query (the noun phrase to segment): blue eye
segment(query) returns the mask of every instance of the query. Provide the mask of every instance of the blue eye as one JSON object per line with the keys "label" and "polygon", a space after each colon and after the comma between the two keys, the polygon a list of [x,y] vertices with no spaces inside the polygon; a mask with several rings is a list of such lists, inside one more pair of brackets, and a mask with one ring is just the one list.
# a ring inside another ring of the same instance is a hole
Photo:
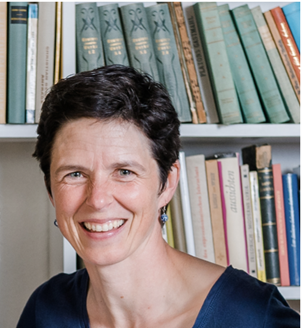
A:
{"label": "blue eye", "polygon": [[131,175],[132,172],[130,170],[124,169],[120,169],[119,172],[121,176],[126,176]]}
{"label": "blue eye", "polygon": [[68,175],[71,177],[77,178],[82,176],[83,175],[79,172],[73,172]]}

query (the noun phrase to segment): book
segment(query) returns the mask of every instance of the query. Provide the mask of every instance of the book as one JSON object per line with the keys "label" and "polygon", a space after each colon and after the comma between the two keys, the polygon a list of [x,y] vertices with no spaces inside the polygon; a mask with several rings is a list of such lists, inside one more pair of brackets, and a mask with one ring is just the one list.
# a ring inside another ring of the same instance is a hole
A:
{"label": "book", "polygon": [[286,230],[285,218],[284,203],[283,186],[282,179],[281,164],[272,164],[273,173],[274,193],[275,202],[276,218],[277,227],[278,247],[279,253],[280,275],[280,280],[281,286],[289,286],[290,284],[289,272],[288,255],[287,245]]}
{"label": "book", "polygon": [[210,262],[215,263],[215,256],[214,249],[212,228],[209,204],[205,164],[205,155],[186,156],[186,164],[190,203],[195,247],[195,253],[197,257]]}
{"label": "book", "polygon": [[102,43],[101,39],[99,18],[98,11],[96,3],[86,3],[76,4],[76,44],[77,72],[88,71],[105,65]]}
{"label": "book", "polygon": [[289,58],[291,62],[296,75],[298,79],[299,82],[300,80],[300,55],[296,44],[285,17],[283,12],[281,8],[280,7],[276,7],[276,8],[270,10],[279,32],[283,43],[288,54]]}
{"label": "book", "polygon": [[35,123],[39,122],[41,111],[41,107],[45,98],[47,93],[50,89],[53,84],[54,76],[54,55],[55,33],[55,2],[40,2],[38,8],[39,12],[38,27],[37,52],[38,54],[37,58],[36,81],[35,115]]}
{"label": "book", "polygon": [[238,158],[235,153],[228,154],[224,153],[222,154],[216,154],[218,166],[222,207],[224,225],[225,237],[227,252],[228,265],[232,265],[236,268],[249,272],[247,254],[246,236],[245,229],[245,225],[242,204],[241,190],[239,166]]}
{"label": "book", "polygon": [[120,8],[123,26],[123,28],[127,46],[129,59],[131,66],[144,72],[147,73],[153,77],[155,81],[159,81],[159,76],[155,56],[146,14],[145,9],[142,3],[134,3],[125,5]]}
{"label": "book", "polygon": [[[219,123],[219,119],[211,85],[209,74],[206,62],[205,57],[200,38],[195,17],[194,11],[192,6],[188,6],[184,8],[185,23],[186,23],[188,33],[190,37],[192,49],[192,54],[196,70],[198,82],[203,103],[206,115],[206,120],[208,124]],[[184,6],[186,3],[181,4]]]}
{"label": "book", "polygon": [[61,77],[61,62],[62,58],[61,54],[62,46],[62,2],[56,2],[56,13],[55,42],[55,52],[54,73],[54,85],[58,82]]}
{"label": "book", "polygon": [[295,93],[300,104],[300,82],[297,77],[295,73],[292,65],[284,45],[282,41],[281,36],[276,26],[276,24],[274,20],[270,11],[267,11],[263,13],[273,38],[281,58],[285,68],[289,77]]}
{"label": "book", "polygon": [[236,27],[245,50],[251,70],[255,79],[258,90],[269,122],[274,123],[281,123],[286,122],[290,119],[287,113],[272,70],[265,50],[260,37],[250,9],[246,4],[235,8],[232,11]]}
{"label": "book", "polygon": [[99,17],[100,21],[100,28],[103,45],[105,60],[106,65],[119,64],[126,66],[129,66],[128,56],[124,36],[119,11],[117,3],[111,3],[106,5],[100,6],[98,8]]}
{"label": "book", "polygon": [[266,121],[259,99],[254,81],[249,68],[245,54],[231,16],[229,9],[229,4],[218,6],[218,10],[227,52],[228,58],[230,65],[234,82],[244,118],[245,122],[250,124],[261,123]]}
{"label": "book", "polygon": [[300,123],[300,108],[298,100],[296,97],[290,81],[283,64],[275,44],[261,10],[260,5],[251,10],[253,16],[263,43],[270,61],[272,67],[286,106],[287,110],[292,122],[296,123]]}
{"label": "book", "polygon": [[199,123],[206,123],[206,116],[204,107],[198,83],[196,71],[193,60],[191,46],[187,31],[185,24],[184,16],[182,7],[180,1],[171,3],[172,10],[174,10],[177,22],[180,37],[181,41],[181,45],[184,53],[187,68],[190,81],[190,84],[193,96],[193,99],[195,103]]}
{"label": "book", "polygon": [[254,233],[255,247],[256,253],[257,273],[257,277],[260,281],[266,282],[266,273],[265,264],[264,251],[263,238],[262,227],[261,210],[259,196],[258,176],[257,171],[250,171],[249,174],[250,181],[251,197],[252,213],[253,219]]}
{"label": "book", "polygon": [[227,258],[223,219],[221,199],[219,180],[218,164],[216,159],[207,159],[205,162],[208,191],[209,200],[210,212],[212,227],[213,240],[215,257],[215,263],[222,266],[227,267]]}
{"label": "book", "polygon": [[282,7],[282,10],[286,18],[287,22],[289,26],[299,51],[300,53],[300,2],[293,2],[289,4]]}
{"label": "book", "polygon": [[190,199],[188,185],[185,154],[184,152],[179,152],[179,160],[181,169],[180,170],[180,177],[179,181],[180,189],[181,202],[182,206],[183,214],[184,227],[186,243],[187,252],[189,255],[196,256],[195,250],[194,237],[193,229],[191,212],[190,203]]}
{"label": "book", "polygon": [[25,123],[25,112],[26,90],[26,77],[27,65],[26,61],[27,43],[27,34],[28,6],[27,2],[8,2],[8,55],[7,59],[8,63],[7,68],[7,123],[21,124]]}
{"label": "book", "polygon": [[5,2],[1,2],[0,5],[0,124],[5,124],[6,122],[6,89],[7,91],[6,84],[6,71],[7,65],[6,67],[7,53],[7,3]]}
{"label": "book", "polygon": [[249,274],[252,276],[257,278],[257,270],[256,255],[254,235],[253,215],[252,211],[251,196],[250,180],[249,171],[249,166],[246,164],[240,166],[241,182],[243,205],[245,222],[246,234],[247,246],[249,266]]}
{"label": "book", "polygon": [[175,247],[174,242],[173,229],[172,224],[171,209],[169,205],[167,208],[168,221],[166,223],[167,236],[167,240],[169,245],[174,248]]}
{"label": "book", "polygon": [[38,23],[38,4],[30,3],[28,6],[28,18],[27,41],[27,66],[26,97],[26,123],[35,123],[35,111],[36,89],[36,74],[37,52],[37,45]]}
{"label": "book", "polygon": [[300,233],[299,210],[298,185],[297,175],[292,173],[282,174],[284,201],[286,224],[286,229],[288,252],[289,269],[290,281],[290,285],[295,286],[300,286]]}
{"label": "book", "polygon": [[178,55],[175,40],[173,29],[167,4],[160,4],[152,6],[146,8],[146,12],[151,33],[160,82],[165,86],[169,93],[172,103],[178,114],[178,117],[181,122],[191,122],[191,115],[189,105]]}
{"label": "book", "polygon": [[200,2],[193,5],[195,15],[200,36],[203,43],[203,47],[210,75],[217,107],[219,113],[221,124],[228,124],[241,123],[243,122],[239,104],[237,97],[235,88],[229,63],[218,12],[216,3],[210,2]]}

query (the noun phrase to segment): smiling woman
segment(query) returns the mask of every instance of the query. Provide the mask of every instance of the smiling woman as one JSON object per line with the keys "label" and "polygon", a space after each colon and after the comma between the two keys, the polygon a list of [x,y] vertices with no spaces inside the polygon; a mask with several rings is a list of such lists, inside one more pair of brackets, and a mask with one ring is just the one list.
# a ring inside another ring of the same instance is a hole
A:
{"label": "smiling woman", "polygon": [[128,67],[115,65],[81,73],[62,80],[52,88],[43,105],[38,131],[38,139],[34,155],[39,161],[42,169],[49,198],[55,209],[59,229],[83,260],[86,268],[70,275],[60,274],[47,281],[34,292],[27,303],[18,324],[17,328],[54,327],[119,328],[142,327],[146,328],[253,327],[299,327],[299,316],[289,308],[275,286],[262,283],[243,272],[230,267],[226,268],[195,258],[171,248],[162,238],[161,227],[165,220],[163,214],[177,187],[180,168],[178,157],[180,146],[178,118],[165,89],[148,76]]}

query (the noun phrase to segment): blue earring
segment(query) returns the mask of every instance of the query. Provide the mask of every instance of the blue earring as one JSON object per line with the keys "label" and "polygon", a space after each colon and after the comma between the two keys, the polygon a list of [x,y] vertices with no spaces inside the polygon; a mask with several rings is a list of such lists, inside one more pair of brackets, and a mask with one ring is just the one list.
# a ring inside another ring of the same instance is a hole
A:
{"label": "blue earring", "polygon": [[164,206],[161,210],[161,215],[160,219],[162,223],[166,223],[168,220],[168,215],[166,214],[167,206]]}
{"label": "blue earring", "polygon": [[54,224],[57,228],[58,227],[58,223],[56,219],[54,222]]}

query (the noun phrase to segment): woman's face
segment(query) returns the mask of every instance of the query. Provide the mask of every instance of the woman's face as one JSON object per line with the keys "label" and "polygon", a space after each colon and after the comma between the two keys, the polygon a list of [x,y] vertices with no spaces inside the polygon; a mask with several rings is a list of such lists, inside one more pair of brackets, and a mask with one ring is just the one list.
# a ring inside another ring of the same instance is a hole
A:
{"label": "woman's face", "polygon": [[[66,124],[58,131],[53,146],[50,170],[52,195],[51,200],[55,208],[59,227],[63,235],[72,245],[80,256],[87,262],[102,265],[116,263],[131,255],[136,250],[143,249],[143,245],[160,234],[160,226],[158,222],[159,209],[168,203],[173,193],[173,186],[166,188],[164,192],[159,195],[160,183],[158,165],[151,155],[149,141],[135,125],[118,121],[104,122],[93,119],[80,119]],[[172,169],[172,175],[178,174],[178,170]]]}

